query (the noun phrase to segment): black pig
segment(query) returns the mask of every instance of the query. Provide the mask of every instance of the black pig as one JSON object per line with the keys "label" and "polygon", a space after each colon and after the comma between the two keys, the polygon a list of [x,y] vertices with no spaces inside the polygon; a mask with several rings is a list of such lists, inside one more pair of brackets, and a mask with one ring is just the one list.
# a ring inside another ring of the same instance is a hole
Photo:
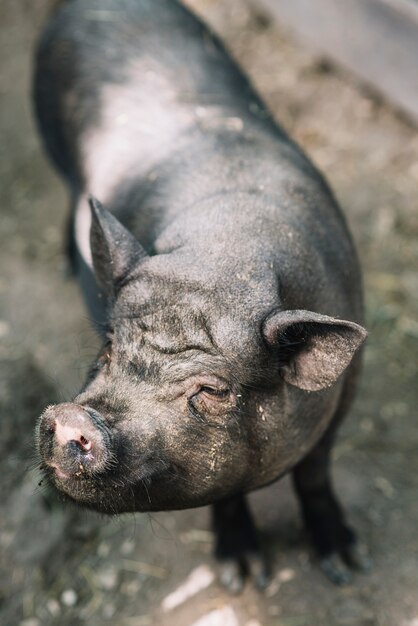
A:
{"label": "black pig", "polygon": [[38,48],[34,92],[38,122],[48,153],[71,190],[70,254],[92,316],[105,342],[81,392],[71,402],[48,407],[38,423],[37,436],[42,468],[50,481],[71,500],[106,513],[179,509],[213,503],[217,555],[224,564],[222,582],[236,592],[242,587],[244,560],[256,568],[258,585],[266,585],[268,572],[260,553],[254,526],[243,495],[292,471],[305,521],[328,576],[341,583],[349,576],[342,560],[355,565],[361,561],[354,534],[346,524],[330,483],[329,458],[334,434],[351,401],[359,367],[359,349],[364,340],[361,278],[356,254],[344,220],[326,183],[304,154],[273,121],[269,112],[216,38],[192,13],[174,0],[72,0],[61,4],[49,21]]}

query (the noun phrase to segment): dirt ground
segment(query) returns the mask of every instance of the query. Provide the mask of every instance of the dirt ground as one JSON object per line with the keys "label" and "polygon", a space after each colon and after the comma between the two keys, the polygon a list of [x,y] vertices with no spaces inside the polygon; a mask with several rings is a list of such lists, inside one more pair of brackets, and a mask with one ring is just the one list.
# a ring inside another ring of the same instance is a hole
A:
{"label": "dirt ground", "polygon": [[[369,339],[361,389],[335,449],[335,481],[349,518],[371,549],[375,567],[369,575],[356,575],[353,584],[340,589],[331,585],[319,571],[303,531],[294,498],[287,480],[252,495],[251,501],[264,541],[274,562],[274,582],[264,595],[247,586],[242,596],[230,598],[214,582],[208,509],[107,519],[63,506],[45,493],[35,468],[33,431],[37,416],[47,404],[68,399],[82,382],[84,373],[97,348],[76,284],[66,277],[61,235],[68,210],[65,192],[40,150],[30,109],[30,67],[33,42],[46,13],[48,0],[1,0],[0,45],[0,158],[1,232],[0,259],[0,623],[6,626],[97,625],[242,626],[418,626],[418,426],[417,422],[418,272],[418,136],[415,128],[354,80],[324,62],[244,0],[188,0],[224,38],[228,46],[252,78],[282,124],[302,144],[329,179],[347,215],[357,241],[365,273]],[[189,577],[201,590],[181,603],[179,595],[169,596]]]}

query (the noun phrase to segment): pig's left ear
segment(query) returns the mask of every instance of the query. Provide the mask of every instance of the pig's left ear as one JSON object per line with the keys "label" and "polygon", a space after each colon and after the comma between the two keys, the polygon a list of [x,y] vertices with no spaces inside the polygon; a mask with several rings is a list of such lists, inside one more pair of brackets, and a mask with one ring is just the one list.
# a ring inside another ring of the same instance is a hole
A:
{"label": "pig's left ear", "polygon": [[290,384],[305,390],[314,391],[331,386],[343,372],[351,361],[355,353],[367,337],[367,331],[361,326],[353,322],[334,318],[308,311],[300,310],[277,311],[267,318],[263,326],[263,334],[267,343],[276,350],[279,358],[280,372],[283,379]]}
{"label": "pig's left ear", "polygon": [[140,244],[128,230],[107,210],[95,198],[90,197],[89,201],[92,217],[90,236],[90,242],[94,271],[98,282],[108,297],[113,298],[116,294],[123,280],[134,266],[148,255]]}

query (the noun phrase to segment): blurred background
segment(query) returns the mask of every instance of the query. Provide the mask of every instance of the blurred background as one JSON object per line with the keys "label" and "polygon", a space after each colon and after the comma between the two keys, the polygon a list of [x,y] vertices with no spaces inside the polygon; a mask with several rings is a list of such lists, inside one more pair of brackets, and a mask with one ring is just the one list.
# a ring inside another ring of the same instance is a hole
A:
{"label": "blurred background", "polygon": [[[215,583],[208,509],[148,515],[129,515],[113,520],[65,507],[47,495],[35,467],[33,431],[37,416],[47,404],[68,399],[77,390],[98,347],[75,283],[67,277],[62,237],[68,210],[65,190],[45,159],[34,127],[30,99],[31,63],[34,42],[52,2],[45,0],[1,0],[0,43],[0,231],[0,623],[6,626],[82,625],[259,626],[418,626],[418,425],[418,357],[418,138],[411,109],[386,88],[376,89],[379,79],[371,76],[373,87],[367,84],[367,70],[351,73],[323,53],[333,51],[317,45],[289,14],[281,17],[268,0],[188,0],[188,4],[213,26],[253,81],[281,124],[303,147],[328,178],[346,214],[358,246],[364,269],[369,336],[362,387],[336,444],[334,470],[336,487],[350,520],[368,544],[375,563],[372,574],[356,576],[351,586],[335,588],[319,572],[302,527],[295,500],[287,480],[252,495],[251,504],[274,567],[274,582],[263,596],[247,585],[242,596],[230,598]],[[392,75],[403,72],[395,57],[385,70]],[[187,581],[191,596],[187,598],[184,585]]]}

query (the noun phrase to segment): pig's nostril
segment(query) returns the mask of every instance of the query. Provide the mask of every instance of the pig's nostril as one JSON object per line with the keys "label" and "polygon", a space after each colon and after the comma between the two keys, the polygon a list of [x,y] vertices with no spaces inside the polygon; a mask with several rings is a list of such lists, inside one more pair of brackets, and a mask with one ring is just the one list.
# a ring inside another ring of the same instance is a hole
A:
{"label": "pig's nostril", "polygon": [[83,451],[87,452],[91,450],[92,446],[92,442],[86,438],[82,435],[80,435],[80,438],[78,442]]}

